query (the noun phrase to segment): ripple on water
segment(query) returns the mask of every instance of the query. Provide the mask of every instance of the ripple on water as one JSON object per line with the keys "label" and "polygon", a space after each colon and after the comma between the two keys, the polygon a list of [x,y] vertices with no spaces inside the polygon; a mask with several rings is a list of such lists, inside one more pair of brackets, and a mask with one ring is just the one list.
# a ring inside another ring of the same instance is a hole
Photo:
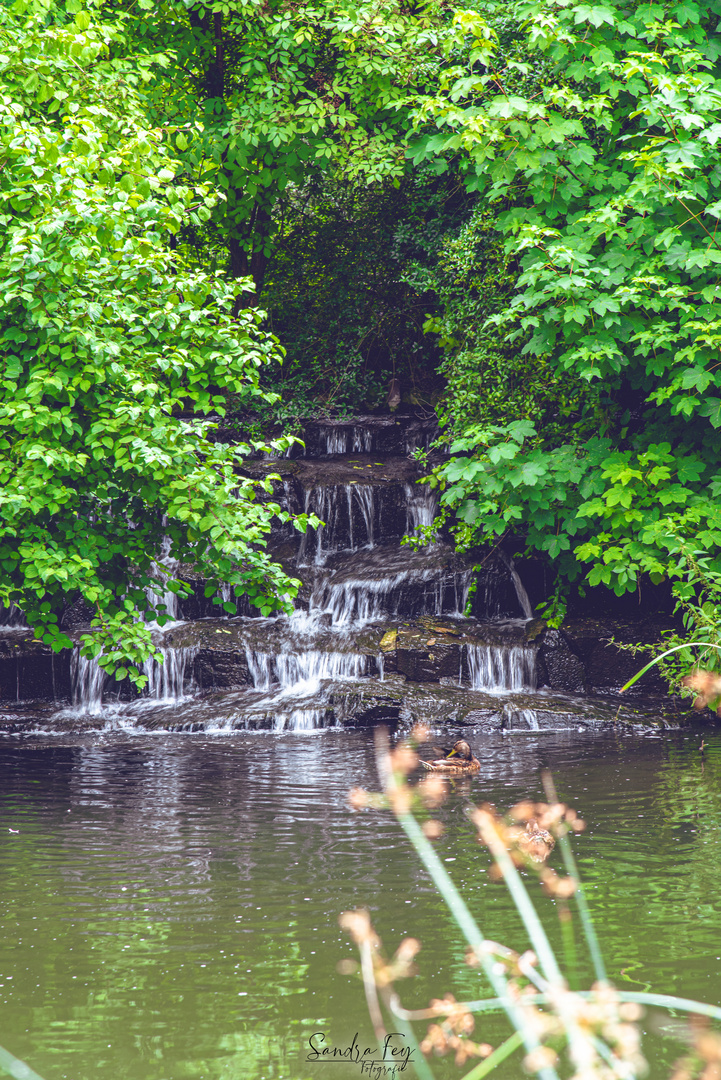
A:
{"label": "ripple on water", "polygon": [[[4,1043],[50,1080],[259,1080],[266,1077],[327,1077],[322,1068],[304,1062],[307,1035],[324,1025],[334,1040],[371,1036],[359,983],[335,968],[352,950],[337,923],[339,911],[365,904],[390,950],[407,934],[422,939],[418,976],[402,988],[406,1002],[417,1006],[448,990],[460,997],[485,993],[445,910],[388,813],[350,813],[345,805],[349,787],[376,787],[372,738],[368,733],[329,731],[314,736],[253,734],[180,736],[115,733],[99,737],[7,738],[0,741],[0,1004]],[[561,796],[581,811],[589,826],[574,842],[609,968],[619,984],[718,1000],[721,829],[720,738],[706,734],[709,749],[702,763],[695,735],[671,735],[666,739],[563,733],[515,738],[474,735],[471,740],[484,766],[478,777],[460,784],[439,813],[447,829],[437,848],[488,936],[522,949],[527,943],[504,888],[488,879],[486,853],[476,842],[464,814],[466,795],[506,808],[522,797],[541,797],[540,770],[551,767]],[[653,1076],[664,1076],[675,1047],[655,1040]],[[494,1019],[476,1033],[494,1043],[505,1033]],[[541,901],[550,935],[559,941],[553,904]],[[500,1076],[517,1078],[516,1064]],[[454,1075],[442,1064],[438,1076]]]}

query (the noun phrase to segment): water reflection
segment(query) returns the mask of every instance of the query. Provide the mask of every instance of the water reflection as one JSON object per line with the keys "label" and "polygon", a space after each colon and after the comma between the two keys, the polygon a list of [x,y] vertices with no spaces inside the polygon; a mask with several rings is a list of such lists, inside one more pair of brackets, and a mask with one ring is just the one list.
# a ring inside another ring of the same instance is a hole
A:
{"label": "water reflection", "polygon": [[[460,998],[486,993],[442,904],[387,813],[350,814],[344,802],[350,786],[375,786],[372,740],[364,733],[331,731],[315,735],[139,736],[0,739],[0,1041],[50,1080],[261,1080],[265,1077],[327,1079],[329,1066],[305,1062],[308,1035],[324,1028],[338,1044],[354,1034],[371,1041],[360,985],[335,967],[353,952],[337,923],[338,912],[364,903],[390,950],[407,934],[422,940],[418,976],[402,988],[406,1004],[417,1007],[448,990]],[[463,781],[439,813],[447,829],[437,848],[487,934],[514,947],[526,947],[523,931],[502,886],[488,880],[486,854],[476,843],[464,815],[465,793],[505,808],[523,796],[541,797],[540,770],[552,767],[560,795],[579,809],[590,827],[574,841],[611,976],[621,987],[646,987],[718,1002],[721,912],[718,872],[721,840],[721,738],[706,734],[707,752],[702,759],[695,734],[648,737],[561,733],[510,737],[477,736],[472,740],[483,767],[479,777]],[[659,1078],[680,1049],[672,1039],[651,1034],[647,1050]],[[503,1021],[490,1019],[475,1034],[495,1044],[505,1035]],[[553,901],[541,901],[551,936],[559,939]],[[333,1065],[333,1080],[356,1077],[358,1069]],[[440,1078],[458,1074],[448,1061],[438,1068]],[[520,1067],[514,1061],[501,1076],[517,1077]]]}

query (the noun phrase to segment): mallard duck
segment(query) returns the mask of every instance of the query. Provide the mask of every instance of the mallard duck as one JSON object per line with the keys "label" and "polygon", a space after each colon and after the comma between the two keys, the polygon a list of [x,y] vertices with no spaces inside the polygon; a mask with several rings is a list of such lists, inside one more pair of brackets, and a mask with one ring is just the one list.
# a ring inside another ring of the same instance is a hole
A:
{"label": "mallard duck", "polygon": [[480,763],[474,756],[468,743],[461,739],[456,742],[450,752],[444,757],[428,762],[423,760],[421,764],[427,769],[457,775],[467,773],[474,773],[480,771]]}

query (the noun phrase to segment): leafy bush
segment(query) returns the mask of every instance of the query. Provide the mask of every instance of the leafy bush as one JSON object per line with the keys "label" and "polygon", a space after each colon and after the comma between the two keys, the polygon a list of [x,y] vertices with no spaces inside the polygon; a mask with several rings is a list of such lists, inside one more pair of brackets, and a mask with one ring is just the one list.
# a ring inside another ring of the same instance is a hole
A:
{"label": "leafy bush", "polygon": [[[718,168],[719,51],[714,4],[690,2],[669,7],[613,0],[599,7],[523,1],[505,9],[497,28],[494,8],[456,15],[466,37],[466,56],[449,55],[445,84],[439,93],[419,101],[414,161],[434,160],[440,172],[454,158],[469,187],[492,207],[509,268],[518,274],[512,286],[497,289],[473,332],[475,345],[462,345],[452,362],[454,383],[468,384],[474,346],[482,383],[491,355],[509,357],[508,375],[496,358],[498,405],[472,416],[467,394],[448,393],[447,420],[456,438],[451,452],[468,454],[438,473],[447,507],[459,510],[464,544],[509,530],[522,533],[530,550],[545,552],[569,581],[585,570],[588,582],[606,584],[618,594],[636,589],[641,574],[680,580],[690,570],[683,551],[705,552],[718,572],[719,522],[716,500],[721,484],[721,370],[716,362],[721,321],[718,269],[721,255],[716,229],[721,212],[721,173]],[[503,386],[507,386],[511,415],[503,416]],[[558,395],[556,417],[547,406]]]}
{"label": "leafy bush", "polygon": [[[133,666],[152,652],[149,630],[138,616],[151,605],[145,589],[162,591],[153,574],[167,536],[171,555],[203,573],[212,592],[220,581],[230,582],[265,613],[285,603],[296,587],[262,550],[275,507],[257,502],[252,483],[235,474],[240,449],[211,441],[211,416],[222,414],[228,392],[253,401],[269,400],[259,389],[258,370],[280,357],[274,338],[259,329],[259,315],[249,310],[230,317],[234,292],[217,277],[187,267],[172,247],[173,236],[187,219],[197,221],[217,199],[207,185],[176,173],[160,132],[148,129],[136,85],[144,69],[108,58],[107,42],[114,40],[119,28],[97,24],[71,0],[67,11],[16,7],[0,13],[0,62],[4,90],[0,102],[0,278],[3,300],[0,322],[0,600],[21,606],[36,634],[57,650],[73,643],[59,628],[63,607],[79,593],[97,612],[96,633],[85,638],[85,650],[120,678],[141,679]],[[171,575],[170,589],[183,588]]]}

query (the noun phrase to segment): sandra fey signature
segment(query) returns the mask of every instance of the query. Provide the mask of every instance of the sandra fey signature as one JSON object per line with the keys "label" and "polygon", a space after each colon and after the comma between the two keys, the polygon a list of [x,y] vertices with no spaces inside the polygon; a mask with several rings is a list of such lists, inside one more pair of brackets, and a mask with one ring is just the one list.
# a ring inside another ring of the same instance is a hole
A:
{"label": "sandra fey signature", "polygon": [[352,1062],[359,1065],[360,1075],[369,1077],[373,1080],[385,1079],[396,1080],[399,1074],[404,1072],[413,1057],[413,1049],[404,1043],[405,1037],[402,1033],[391,1032],[386,1035],[382,1044],[374,1047],[363,1047],[359,1041],[359,1034],[355,1033],[350,1043],[344,1046],[328,1046],[326,1032],[314,1032],[308,1039],[310,1048],[306,1060],[328,1063]]}

